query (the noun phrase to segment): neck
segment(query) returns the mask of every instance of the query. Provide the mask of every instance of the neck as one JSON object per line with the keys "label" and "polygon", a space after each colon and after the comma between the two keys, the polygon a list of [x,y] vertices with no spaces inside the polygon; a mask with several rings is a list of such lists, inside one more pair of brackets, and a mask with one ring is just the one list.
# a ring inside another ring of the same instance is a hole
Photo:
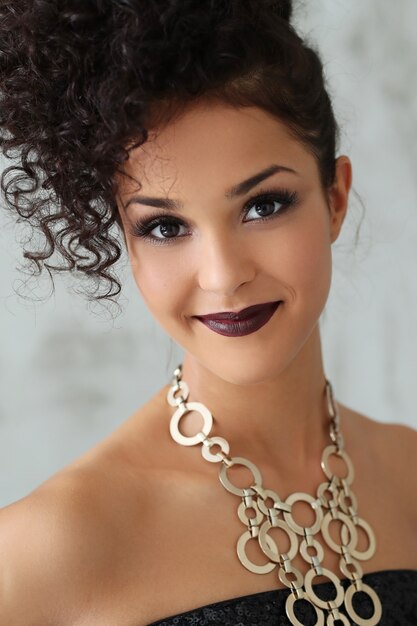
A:
{"label": "neck", "polygon": [[[243,456],[256,463],[271,464],[279,471],[292,469],[294,473],[305,472],[307,468],[319,466],[323,448],[329,444],[329,416],[327,408],[320,336],[317,326],[304,345],[288,367],[276,377],[249,385],[234,384],[221,378],[206,368],[187,352],[184,358],[182,378],[190,388],[189,402],[194,401],[204,403],[213,415],[213,427],[210,435],[223,437],[230,443],[230,456]],[[190,413],[182,420],[181,431],[186,435],[196,434],[201,426],[201,417],[195,413]]]}

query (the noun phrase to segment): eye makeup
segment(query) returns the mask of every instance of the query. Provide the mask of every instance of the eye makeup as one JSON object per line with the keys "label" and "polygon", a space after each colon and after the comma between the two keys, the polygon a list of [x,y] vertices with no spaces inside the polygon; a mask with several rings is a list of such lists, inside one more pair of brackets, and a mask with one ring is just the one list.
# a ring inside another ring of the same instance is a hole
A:
{"label": "eye makeup", "polygon": [[[170,245],[178,241],[189,234],[187,223],[181,218],[163,213],[148,217],[144,217],[137,220],[131,225],[130,234],[133,236],[155,245]],[[291,210],[299,201],[298,193],[284,188],[276,188],[272,189],[267,189],[251,197],[244,205],[240,214],[246,217],[253,208],[261,213],[257,213],[258,217],[244,220],[246,222],[263,222],[277,218]],[[263,214],[262,209],[273,207],[271,213]],[[152,231],[159,228],[159,236],[152,234]],[[184,228],[186,232],[180,233]]]}

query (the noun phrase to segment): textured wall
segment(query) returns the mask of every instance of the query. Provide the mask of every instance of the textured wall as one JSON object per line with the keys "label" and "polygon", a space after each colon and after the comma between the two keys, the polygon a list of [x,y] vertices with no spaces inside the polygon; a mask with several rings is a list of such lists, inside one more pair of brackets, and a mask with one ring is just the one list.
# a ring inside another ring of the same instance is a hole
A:
{"label": "textured wall", "polygon": [[[299,4],[296,16],[300,29],[319,46],[326,62],[326,71],[342,130],[341,152],[347,153],[353,161],[355,190],[360,194],[366,210],[357,248],[353,238],[361,216],[361,203],[353,196],[344,232],[334,247],[334,271],[331,295],[322,319],[325,366],[339,400],[379,420],[407,423],[417,428],[417,186],[414,168],[417,161],[417,92],[415,82],[417,59],[417,4],[414,0],[376,1],[309,0]],[[0,285],[0,506],[17,499],[107,435],[168,380],[172,368],[180,359],[181,353],[156,326],[141,301],[124,258],[120,268],[125,283],[122,314],[113,324],[87,310],[82,299],[66,291],[70,283],[58,276],[55,295],[37,306],[14,295],[24,277],[15,270],[20,260],[20,249],[15,240],[19,233],[9,219],[0,214]],[[48,282],[39,282],[37,294],[48,293]]]}

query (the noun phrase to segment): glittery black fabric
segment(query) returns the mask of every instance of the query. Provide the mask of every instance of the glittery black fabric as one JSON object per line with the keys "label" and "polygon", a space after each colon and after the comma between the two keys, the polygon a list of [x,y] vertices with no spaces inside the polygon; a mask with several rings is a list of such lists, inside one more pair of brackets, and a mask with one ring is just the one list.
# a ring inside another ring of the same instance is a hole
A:
{"label": "glittery black fabric", "polygon": [[[154,622],[147,626],[292,626],[285,613],[285,602],[290,589],[277,589],[234,598],[207,605]],[[382,616],[378,626],[417,626],[417,570],[399,569],[368,573],[363,576],[363,582],[373,588],[381,600],[382,608]],[[368,619],[372,614],[372,606],[367,595],[358,592],[353,597],[353,606],[358,615]],[[315,612],[300,599],[295,606],[296,617],[306,626],[314,626],[316,622]],[[334,586],[329,582],[312,585],[318,596],[324,600],[334,598]],[[346,589],[350,582],[346,579],[341,579],[342,586]],[[340,611],[348,617],[343,605]],[[351,626],[357,626],[356,622],[350,621]]]}

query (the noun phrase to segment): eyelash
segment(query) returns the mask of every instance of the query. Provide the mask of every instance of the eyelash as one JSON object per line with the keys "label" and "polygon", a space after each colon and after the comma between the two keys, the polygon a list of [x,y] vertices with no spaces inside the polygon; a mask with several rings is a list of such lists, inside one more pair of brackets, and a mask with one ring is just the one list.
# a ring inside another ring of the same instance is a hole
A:
{"label": "eyelash", "polygon": [[[175,225],[186,226],[182,220],[174,217],[167,217],[164,213],[153,217],[149,219],[145,218],[139,220],[132,225],[131,235],[146,240],[155,245],[165,245],[174,243],[185,235],[179,235],[171,237],[156,237],[150,234],[153,229],[159,226],[166,225]],[[275,201],[282,205],[277,212],[265,217],[261,217],[248,221],[263,222],[275,218],[291,209],[299,200],[297,192],[291,192],[286,189],[270,189],[250,198],[245,204],[242,209],[241,214],[246,215],[255,204],[270,201]]]}

